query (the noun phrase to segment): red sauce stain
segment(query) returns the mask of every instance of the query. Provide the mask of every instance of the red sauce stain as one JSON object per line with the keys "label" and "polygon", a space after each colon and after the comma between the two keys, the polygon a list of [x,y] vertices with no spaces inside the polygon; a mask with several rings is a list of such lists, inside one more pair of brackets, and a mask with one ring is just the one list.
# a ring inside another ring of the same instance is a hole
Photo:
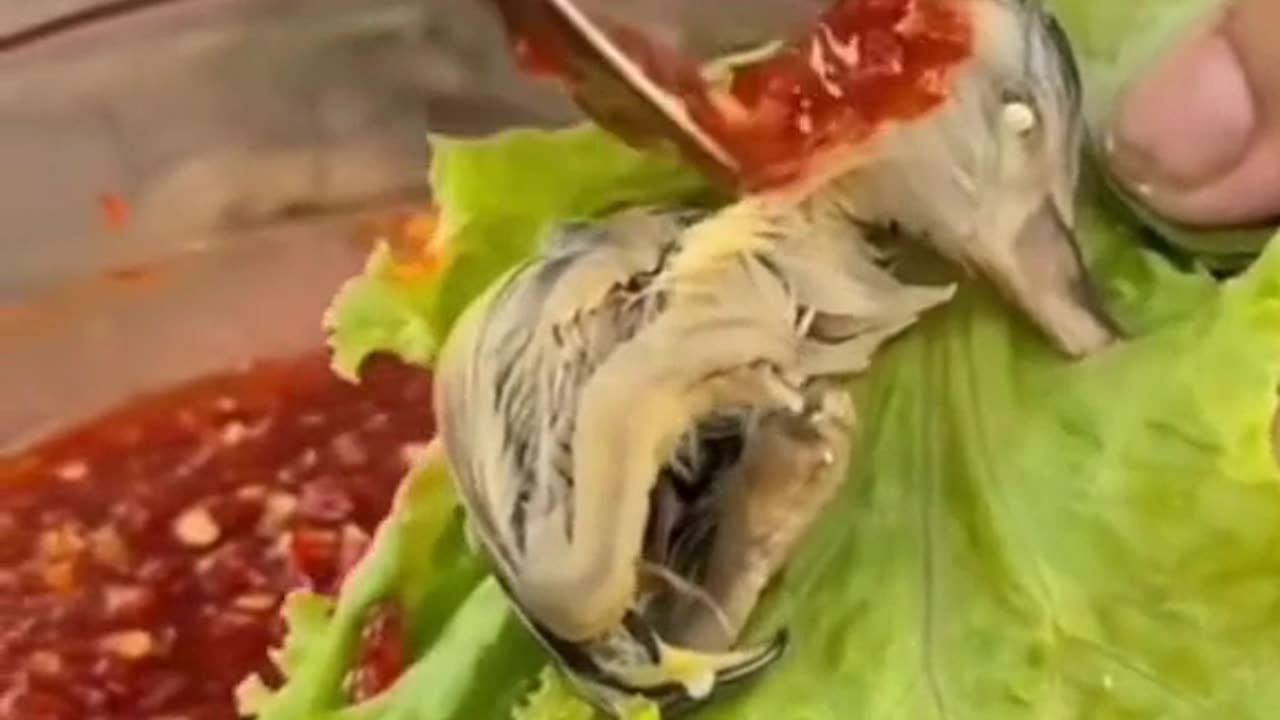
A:
{"label": "red sauce stain", "polygon": [[445,262],[445,237],[439,230],[438,208],[432,206],[424,209],[402,210],[387,214],[382,214],[370,221],[359,235],[362,246],[374,247],[381,246],[386,248],[392,262],[388,270],[391,280],[408,283],[417,283],[439,272]]}
{"label": "red sauce stain", "polygon": [[[430,379],[426,373],[383,358],[369,364],[362,385],[347,384],[330,373],[324,353],[205,378],[130,402],[98,419],[0,461],[0,717],[63,720],[98,718],[231,720],[236,717],[232,689],[251,671],[278,682],[266,650],[279,642],[278,605],[288,592],[302,586],[330,594],[367,546],[373,529],[389,508],[395,488],[406,469],[405,450],[431,438]],[[361,666],[365,691],[388,684],[398,672],[398,619],[373,617],[366,635]]]}
{"label": "red sauce stain", "polygon": [[98,207],[100,223],[104,231],[113,234],[123,233],[127,228],[131,217],[132,209],[127,200],[119,194],[108,191],[100,194],[98,198]]}
{"label": "red sauce stain", "polygon": [[407,637],[403,614],[395,603],[385,602],[374,608],[366,619],[360,640],[355,667],[349,674],[346,681],[348,697],[355,703],[367,700],[389,689],[409,665]]}
{"label": "red sauce stain", "polygon": [[[682,102],[695,122],[726,148],[737,164],[738,180],[747,190],[779,186],[804,175],[814,158],[825,150],[863,141],[888,123],[910,121],[926,114],[945,100],[950,74],[972,55],[973,38],[966,3],[955,0],[837,0],[808,35],[788,44],[782,52],[739,71],[728,91],[713,88],[701,78],[695,62],[629,28],[607,23],[603,28],[655,83]],[[516,54],[528,71],[557,78],[569,86],[584,109],[592,112],[590,77],[573,62],[576,40],[556,24],[517,9],[533,4],[494,0],[502,14]],[[639,133],[625,121],[593,113],[601,124],[634,141]]]}
{"label": "red sauce stain", "polygon": [[398,279],[407,282],[414,282],[439,271],[444,261],[443,235],[439,231],[438,213],[433,209],[408,214],[400,218],[386,240],[394,262],[393,272]]}
{"label": "red sauce stain", "polygon": [[159,283],[165,276],[165,271],[160,265],[152,263],[139,263],[139,264],[124,266],[110,270],[104,273],[103,277],[112,284],[129,287],[152,287]]}

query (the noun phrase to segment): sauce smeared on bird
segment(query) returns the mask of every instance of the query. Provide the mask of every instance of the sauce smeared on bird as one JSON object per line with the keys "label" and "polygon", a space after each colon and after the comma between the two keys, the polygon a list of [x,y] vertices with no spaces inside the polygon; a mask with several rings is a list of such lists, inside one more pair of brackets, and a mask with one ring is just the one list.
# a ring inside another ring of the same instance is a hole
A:
{"label": "sauce smeared on bird", "polygon": [[[942,0],[838,0],[808,33],[769,58],[739,69],[727,90],[708,83],[693,60],[628,27],[597,20],[606,33],[651,80],[684,106],[692,121],[724,147],[736,163],[737,182],[751,190],[783,185],[804,175],[814,157],[834,146],[863,141],[884,125],[922,117],[946,99],[949,74],[973,54],[973,36],[967,2]],[[589,80],[572,61],[576,41],[556,24],[535,22],[507,8],[502,8],[518,59],[528,72],[564,81],[590,112],[593,98],[580,97]],[[616,117],[596,118],[616,131]],[[632,127],[620,134],[641,141]]]}

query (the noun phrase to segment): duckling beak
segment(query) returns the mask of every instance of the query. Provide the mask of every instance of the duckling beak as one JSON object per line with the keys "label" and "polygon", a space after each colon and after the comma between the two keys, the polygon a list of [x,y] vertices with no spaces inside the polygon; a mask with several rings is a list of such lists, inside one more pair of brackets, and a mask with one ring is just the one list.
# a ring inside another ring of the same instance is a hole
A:
{"label": "duckling beak", "polygon": [[1073,358],[1080,358],[1107,347],[1122,336],[1122,331],[1106,310],[1085,266],[1070,219],[1064,217],[1054,202],[1047,198],[1026,217],[1013,234],[1007,251],[987,256],[980,264],[984,275],[1012,302],[1019,306],[1059,350]]}

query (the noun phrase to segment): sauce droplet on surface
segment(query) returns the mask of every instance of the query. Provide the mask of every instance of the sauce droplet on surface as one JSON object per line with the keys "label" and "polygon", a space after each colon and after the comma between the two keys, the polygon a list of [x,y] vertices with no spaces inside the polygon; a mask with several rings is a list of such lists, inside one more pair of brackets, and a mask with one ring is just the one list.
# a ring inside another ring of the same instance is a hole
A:
{"label": "sauce droplet on surface", "polygon": [[127,229],[131,216],[132,208],[126,199],[118,193],[108,191],[100,194],[98,198],[98,206],[100,222],[103,230],[111,234],[121,234]]}

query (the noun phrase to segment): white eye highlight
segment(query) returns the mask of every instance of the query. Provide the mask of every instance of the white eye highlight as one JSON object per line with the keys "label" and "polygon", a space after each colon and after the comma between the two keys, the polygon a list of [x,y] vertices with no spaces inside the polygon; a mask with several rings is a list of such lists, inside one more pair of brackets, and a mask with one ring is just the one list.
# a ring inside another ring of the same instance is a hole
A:
{"label": "white eye highlight", "polygon": [[1002,112],[1002,121],[1005,127],[1010,133],[1021,136],[1025,135],[1035,128],[1037,121],[1036,113],[1029,105],[1023,102],[1011,102],[1004,105]]}

